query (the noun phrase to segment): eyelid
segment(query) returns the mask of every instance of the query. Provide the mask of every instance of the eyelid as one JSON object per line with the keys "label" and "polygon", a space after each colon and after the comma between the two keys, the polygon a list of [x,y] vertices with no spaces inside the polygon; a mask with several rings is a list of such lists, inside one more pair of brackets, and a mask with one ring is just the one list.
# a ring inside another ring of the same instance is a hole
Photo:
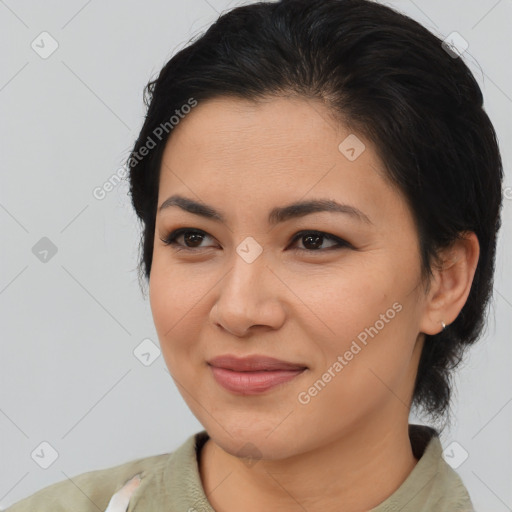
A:
{"label": "eyelid", "polygon": [[201,235],[205,235],[211,238],[215,238],[213,236],[202,230],[195,228],[178,228],[180,229],[173,230],[167,234],[167,235],[160,239],[164,244],[169,245],[175,245],[182,248],[182,249],[192,251],[200,249],[204,249],[204,247],[200,247],[192,248],[194,247],[189,247],[175,243],[176,238],[184,234],[189,232],[196,233]]}
{"label": "eyelid", "polygon": [[[299,251],[303,253],[318,253],[323,254],[327,251],[345,248],[350,248],[355,249],[354,246],[347,241],[337,236],[327,232],[311,229],[304,229],[306,230],[301,230],[294,234],[291,240],[291,244],[295,244],[300,239],[307,235],[317,235],[323,238],[336,243],[336,245],[327,248],[315,250],[309,249],[296,248],[291,250]],[[175,242],[176,239],[185,233],[195,233],[209,237],[213,239],[215,238],[203,230],[196,228],[188,228],[186,227],[173,230],[164,237],[160,239],[165,245],[176,246],[181,250],[195,252],[202,249],[211,248],[211,246],[203,247],[188,247]]]}

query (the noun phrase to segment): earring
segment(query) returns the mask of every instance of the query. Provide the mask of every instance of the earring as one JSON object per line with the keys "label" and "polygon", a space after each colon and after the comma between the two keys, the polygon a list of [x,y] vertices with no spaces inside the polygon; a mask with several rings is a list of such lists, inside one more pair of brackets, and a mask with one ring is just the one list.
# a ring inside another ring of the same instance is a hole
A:
{"label": "earring", "polygon": [[446,327],[446,325],[442,320],[441,322],[443,330],[444,331]]}

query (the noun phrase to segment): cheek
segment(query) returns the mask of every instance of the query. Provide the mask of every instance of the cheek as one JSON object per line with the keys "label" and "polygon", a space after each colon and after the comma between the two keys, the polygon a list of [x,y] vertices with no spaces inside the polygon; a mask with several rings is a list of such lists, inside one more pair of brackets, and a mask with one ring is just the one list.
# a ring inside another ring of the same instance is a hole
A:
{"label": "cheek", "polygon": [[153,260],[149,283],[149,293],[150,303],[156,326],[161,332],[171,334],[180,323],[187,323],[190,314],[194,314],[194,309],[201,306],[201,301],[205,296],[210,287],[206,272],[198,273],[198,266],[181,264],[171,257],[169,248],[159,248],[154,250]]}
{"label": "cheek", "polygon": [[303,313],[299,317],[306,331],[314,329],[325,339],[330,339],[326,346],[329,351],[340,352],[352,339],[379,320],[381,314],[385,314],[400,297],[389,277],[382,277],[389,275],[383,268],[353,265],[349,267],[345,266],[338,268],[331,268],[324,270],[311,270],[306,277],[288,276],[290,285],[296,297],[294,301]]}
{"label": "cheek", "polygon": [[331,393],[325,393],[325,397],[332,393],[344,402],[367,400],[399,382],[407,368],[414,345],[414,336],[408,336],[408,316],[412,311],[411,297],[407,297],[408,290],[402,289],[400,283],[385,270],[361,273],[354,268],[352,272],[340,272],[334,281],[331,275],[296,282],[294,290],[307,307],[301,320],[303,329],[311,340],[318,340],[317,345],[323,356],[311,377],[312,383],[319,379],[328,383]]}
{"label": "cheek", "polygon": [[162,257],[156,257],[153,261],[149,284],[149,298],[154,324],[157,332],[164,357],[170,370],[179,361],[186,364],[187,358],[184,357],[184,353],[190,353],[194,347],[193,339],[200,338],[197,334],[204,319],[205,295],[211,287],[203,280],[191,276],[189,272],[178,265],[165,264]]}
{"label": "cheek", "polygon": [[[328,410],[334,432],[342,425],[349,425],[387,403],[395,403],[394,408],[400,409],[408,399],[403,393],[403,383],[408,371],[412,348],[400,333],[404,320],[404,309],[400,309],[400,304],[396,303],[395,309],[389,303],[383,308],[378,307],[374,311],[367,311],[366,315],[352,316],[338,315],[336,323],[331,323],[339,334],[337,337],[324,338],[324,361],[315,368],[308,382],[299,390],[302,394],[296,397],[299,403],[298,410],[308,416],[303,420],[312,424],[313,429],[325,429],[324,421]],[[380,318],[381,311],[384,315],[385,321]]]}

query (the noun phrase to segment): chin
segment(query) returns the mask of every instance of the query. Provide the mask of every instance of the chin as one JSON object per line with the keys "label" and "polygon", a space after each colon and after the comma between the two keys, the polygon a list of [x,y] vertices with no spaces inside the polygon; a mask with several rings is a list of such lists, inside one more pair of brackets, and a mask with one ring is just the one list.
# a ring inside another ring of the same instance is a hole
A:
{"label": "chin", "polygon": [[284,459],[297,454],[297,437],[286,431],[284,428],[272,426],[267,427],[265,426],[258,427],[253,425],[246,427],[233,427],[225,426],[226,430],[217,424],[208,426],[205,428],[213,441],[226,452],[233,456],[240,458],[275,460]]}

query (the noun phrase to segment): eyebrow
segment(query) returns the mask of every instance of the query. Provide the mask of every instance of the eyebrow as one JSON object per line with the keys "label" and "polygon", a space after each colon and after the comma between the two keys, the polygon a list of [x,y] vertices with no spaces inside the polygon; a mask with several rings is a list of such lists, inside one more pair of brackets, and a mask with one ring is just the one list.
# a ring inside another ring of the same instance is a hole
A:
{"label": "eyebrow", "polygon": [[[290,219],[295,218],[302,217],[312,213],[321,212],[332,212],[346,214],[355,219],[371,225],[373,224],[369,217],[360,210],[353,206],[339,203],[333,200],[323,199],[312,200],[296,202],[283,207],[276,207],[271,210],[268,217],[269,224],[273,225],[284,222]],[[216,210],[211,206],[193,200],[179,195],[173,195],[164,201],[157,210],[160,212],[169,207],[176,206],[187,212],[220,222],[226,223],[226,219],[223,213]]]}

